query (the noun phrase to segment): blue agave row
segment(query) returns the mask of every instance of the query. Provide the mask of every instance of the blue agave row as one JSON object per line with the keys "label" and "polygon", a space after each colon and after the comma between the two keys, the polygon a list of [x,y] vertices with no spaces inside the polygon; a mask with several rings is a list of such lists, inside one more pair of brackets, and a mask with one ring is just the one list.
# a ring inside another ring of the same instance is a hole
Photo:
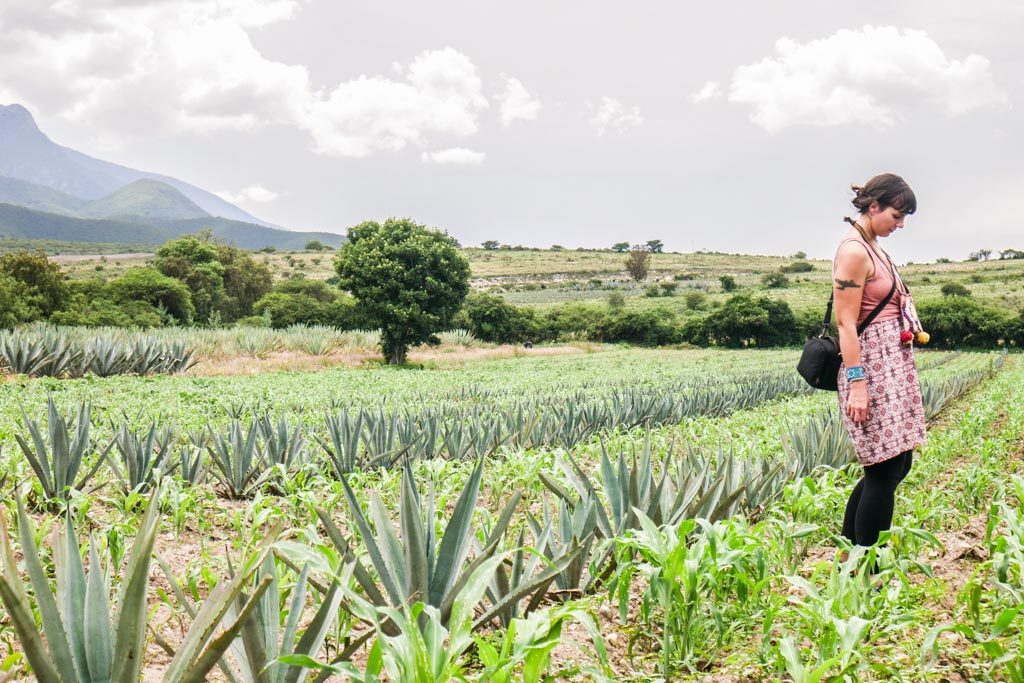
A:
{"label": "blue agave row", "polygon": [[167,374],[185,371],[195,364],[194,351],[183,342],[168,342],[141,335],[129,342],[119,341],[101,335],[86,339],[72,338],[62,332],[44,328],[40,333],[26,331],[0,332],[0,367],[16,374],[72,378],[92,374],[103,377],[121,374]]}

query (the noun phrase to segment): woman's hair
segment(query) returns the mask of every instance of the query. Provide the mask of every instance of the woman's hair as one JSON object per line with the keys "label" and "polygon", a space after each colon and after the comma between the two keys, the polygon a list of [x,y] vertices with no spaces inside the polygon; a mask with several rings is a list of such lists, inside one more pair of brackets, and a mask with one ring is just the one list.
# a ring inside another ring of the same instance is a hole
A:
{"label": "woman's hair", "polygon": [[912,214],[916,211],[916,196],[909,186],[900,176],[890,173],[885,173],[873,177],[863,186],[851,185],[851,189],[857,194],[852,201],[853,206],[862,214],[867,211],[872,202],[877,201],[882,209],[892,207],[907,215]]}

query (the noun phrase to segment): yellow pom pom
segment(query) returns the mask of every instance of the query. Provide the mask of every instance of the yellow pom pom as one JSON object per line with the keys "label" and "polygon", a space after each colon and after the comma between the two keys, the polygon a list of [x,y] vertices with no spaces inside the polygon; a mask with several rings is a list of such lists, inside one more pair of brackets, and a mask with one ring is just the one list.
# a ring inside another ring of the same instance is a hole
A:
{"label": "yellow pom pom", "polygon": [[930,335],[927,332],[921,331],[916,334],[915,339],[918,344],[924,345],[928,343],[930,339]]}

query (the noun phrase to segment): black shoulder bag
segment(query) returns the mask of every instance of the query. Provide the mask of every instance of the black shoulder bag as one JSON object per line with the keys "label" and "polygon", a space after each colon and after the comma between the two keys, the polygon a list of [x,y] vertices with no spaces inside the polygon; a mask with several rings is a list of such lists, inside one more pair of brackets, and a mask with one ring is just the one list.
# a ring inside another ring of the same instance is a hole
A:
{"label": "black shoulder bag", "polygon": [[[821,334],[808,340],[805,344],[796,369],[812,388],[833,391],[837,391],[838,375],[842,360],[838,340],[828,335],[832,312],[834,297],[834,290],[828,301]],[[894,275],[893,285],[887,296],[880,303],[857,328],[857,335],[861,335],[866,327],[871,323],[890,301],[896,289],[896,279]]]}

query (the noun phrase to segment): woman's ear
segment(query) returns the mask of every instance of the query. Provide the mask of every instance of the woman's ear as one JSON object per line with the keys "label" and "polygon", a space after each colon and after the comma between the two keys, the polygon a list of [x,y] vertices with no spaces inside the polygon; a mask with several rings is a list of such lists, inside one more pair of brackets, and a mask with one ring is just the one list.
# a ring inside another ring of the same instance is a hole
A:
{"label": "woman's ear", "polygon": [[881,209],[879,202],[876,200],[869,205],[868,210],[869,215],[873,216],[879,213]]}

